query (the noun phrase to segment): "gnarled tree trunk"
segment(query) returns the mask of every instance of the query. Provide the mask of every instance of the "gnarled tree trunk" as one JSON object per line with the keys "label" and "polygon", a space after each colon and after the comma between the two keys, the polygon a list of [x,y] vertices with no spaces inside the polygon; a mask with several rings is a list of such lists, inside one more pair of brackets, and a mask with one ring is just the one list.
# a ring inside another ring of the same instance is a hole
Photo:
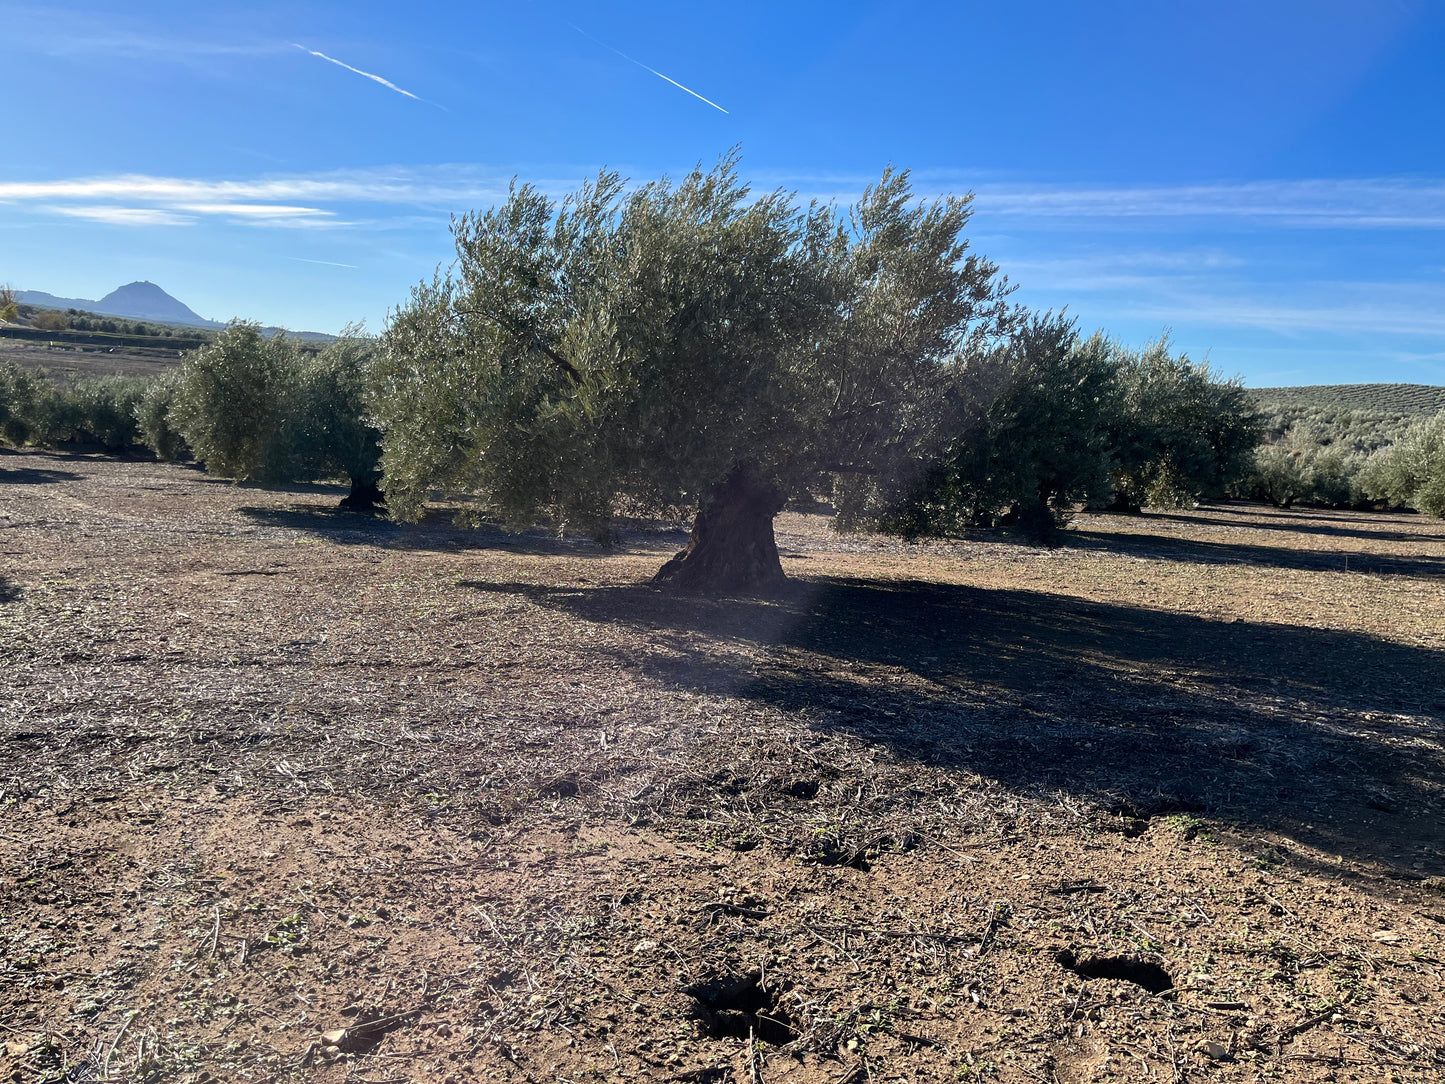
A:
{"label": "gnarled tree trunk", "polygon": [[729,594],[764,595],[776,592],[786,583],[773,532],[773,520],[786,504],[784,494],[772,484],[759,480],[753,467],[740,465],[722,482],[712,487],[699,508],[687,547],[662,567],[653,579],[652,584],[682,593],[718,595]]}
{"label": "gnarled tree trunk", "polygon": [[349,495],[341,500],[339,507],[354,511],[373,511],[377,505],[385,505],[385,497],[379,485],[379,477],[372,475],[365,478],[351,477],[351,489]]}

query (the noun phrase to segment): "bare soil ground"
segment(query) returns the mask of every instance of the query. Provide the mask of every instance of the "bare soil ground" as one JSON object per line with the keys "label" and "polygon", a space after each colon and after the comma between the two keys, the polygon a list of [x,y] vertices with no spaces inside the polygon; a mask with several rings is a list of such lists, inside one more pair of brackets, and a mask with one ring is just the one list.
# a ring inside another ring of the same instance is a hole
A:
{"label": "bare soil ground", "polygon": [[1078,518],[1064,549],[1044,551],[998,538],[920,545],[832,534],[819,516],[784,515],[778,531],[794,590],[777,601],[674,599],[644,585],[683,533],[637,527],[621,550],[428,522],[412,528],[335,512],[340,488],[240,488],[182,467],[72,455],[0,454],[0,1068],[13,1080],[402,1082],[632,1080],[712,1082],[1022,1081],[1440,1081],[1445,1068],[1445,529],[1423,518],[1216,506],[1177,515]]}
{"label": "bare soil ground", "polygon": [[0,364],[10,362],[33,369],[42,369],[52,377],[67,382],[96,377],[116,376],[157,376],[181,363],[181,351],[164,347],[123,347],[111,348],[63,344],[53,345],[17,339],[0,338]]}

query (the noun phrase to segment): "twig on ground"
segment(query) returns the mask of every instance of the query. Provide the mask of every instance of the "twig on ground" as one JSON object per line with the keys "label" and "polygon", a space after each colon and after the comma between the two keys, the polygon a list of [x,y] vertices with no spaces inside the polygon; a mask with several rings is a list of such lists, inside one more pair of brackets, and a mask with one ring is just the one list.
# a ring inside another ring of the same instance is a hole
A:
{"label": "twig on ground", "polygon": [[116,1048],[127,1030],[139,1014],[139,1010],[131,1010],[129,1014],[117,1033],[108,1046],[100,1066],[100,1072],[102,1077],[108,1076],[108,1067]]}
{"label": "twig on ground", "polygon": [[221,916],[219,904],[215,906],[215,917],[208,950],[206,954],[207,957],[214,957],[217,951],[221,924]]}

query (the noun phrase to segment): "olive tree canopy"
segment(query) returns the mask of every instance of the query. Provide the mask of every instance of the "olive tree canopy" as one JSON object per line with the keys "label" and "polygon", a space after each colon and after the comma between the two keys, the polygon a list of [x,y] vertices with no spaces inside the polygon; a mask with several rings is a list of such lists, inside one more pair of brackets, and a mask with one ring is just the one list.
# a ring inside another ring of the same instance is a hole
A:
{"label": "olive tree canopy", "polygon": [[985,333],[1007,317],[1006,288],[993,265],[968,252],[969,197],[917,201],[905,173],[889,171],[850,208],[798,204],[784,192],[756,195],[740,180],[731,154],[711,170],[628,190],[618,174],[607,172],[557,203],[529,185],[515,184],[504,204],[454,221],[457,260],[451,273],[420,284],[389,323],[375,375],[373,414],[382,430],[385,489],[393,515],[419,517],[431,489],[477,495],[482,509],[518,526],[547,519],[558,527],[604,534],[619,511],[687,507],[697,510],[690,546],[659,571],[658,581],[689,591],[765,591],[783,581],[771,521],[790,496],[829,492],[840,477],[867,481],[839,487],[868,507],[894,499],[936,450],[950,368],[971,336]]}
{"label": "olive tree canopy", "polygon": [[209,472],[268,483],[335,477],[349,478],[352,489],[342,506],[365,510],[380,500],[377,466],[380,455],[377,434],[364,413],[368,371],[375,347],[353,328],[315,354],[304,353],[297,341],[280,333],[266,338],[256,324],[237,321],[218,334],[214,341],[186,355],[172,389],[158,390],[159,403],[142,417],[149,427],[171,426]]}

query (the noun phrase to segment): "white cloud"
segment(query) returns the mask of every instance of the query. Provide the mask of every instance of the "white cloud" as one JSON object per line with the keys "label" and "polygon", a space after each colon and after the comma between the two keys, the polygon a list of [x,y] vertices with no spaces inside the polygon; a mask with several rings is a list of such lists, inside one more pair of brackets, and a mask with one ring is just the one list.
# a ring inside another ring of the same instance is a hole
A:
{"label": "white cloud", "polygon": [[[1246,267],[1247,261],[1235,255],[1214,250],[1148,251],[1096,251],[1095,252],[1050,258],[1005,259],[1003,269],[1010,278],[1034,288],[1092,293],[1153,288],[1165,283],[1180,285],[1218,276],[1222,272]],[[987,249],[987,244],[981,239],[977,247]]]}
{"label": "white cloud", "polygon": [[1001,215],[1021,219],[1100,219],[1179,218],[1265,220],[1274,225],[1322,228],[1445,228],[1445,185],[1438,181],[1412,181],[1384,178],[1356,180],[1309,180],[1135,188],[1105,187],[978,185],[975,207],[980,215]]}
{"label": "white cloud", "polygon": [[[1090,245],[1051,258],[1035,250],[1018,261],[1003,260],[1004,270],[1042,303],[1096,310],[1110,322],[1125,319],[1204,328],[1261,328],[1288,335],[1318,333],[1445,337],[1445,289],[1439,280],[1396,282],[1301,281],[1252,264],[1265,257],[1251,254],[1248,261],[1220,247],[1207,232],[1209,224],[1235,218],[1257,231],[1304,225],[1332,229],[1377,228],[1384,224],[1445,225],[1445,181],[1388,180],[1275,182],[1234,185],[1123,188],[980,186],[978,223],[1064,227],[1063,217],[1112,221],[1111,235],[1089,231]],[[110,225],[169,226],[210,219],[241,227],[321,230],[363,226],[370,230],[435,231],[450,212],[488,206],[505,197],[511,178],[500,170],[478,164],[396,167],[224,180],[139,174],[0,181],[0,201],[42,215],[58,215]],[[1170,249],[1159,243],[1157,230],[1134,225],[1151,215],[1177,222],[1188,214],[1205,221],[1188,223],[1190,248]],[[591,171],[578,167],[572,177],[537,182],[541,190],[560,196]],[[945,190],[936,174],[918,189]],[[1007,249],[1005,233],[992,239]],[[1329,271],[1311,268],[1321,280]],[[841,198],[854,198],[862,185]],[[841,191],[844,179],[830,179]]]}
{"label": "white cloud", "polygon": [[54,206],[45,209],[56,214],[111,225],[144,226],[168,226],[189,224],[194,220],[161,208],[145,208],[110,206]]}
{"label": "white cloud", "polygon": [[132,17],[118,16],[110,20],[94,11],[68,11],[57,7],[16,5],[6,7],[6,46],[54,57],[110,56],[134,59],[166,58],[196,67],[224,56],[250,57],[281,54],[287,47],[281,42],[256,39],[232,41],[197,40],[154,30]]}
{"label": "white cloud", "polygon": [[216,202],[212,203],[181,203],[174,205],[175,209],[200,215],[222,217],[235,224],[296,228],[329,228],[354,224],[336,220],[334,211],[297,205]]}
{"label": "white cloud", "polygon": [[[1276,225],[1327,228],[1445,228],[1445,182],[1384,179],[1343,181],[1292,181],[1164,187],[1118,188],[1008,185],[996,182],[975,186],[978,221],[1055,223],[1059,219],[1237,219]],[[41,181],[0,181],[0,201],[102,199],[189,203],[265,201],[355,202],[467,207],[494,201],[505,195],[510,177],[502,171],[479,165],[396,167],[232,180],[213,180],[133,174],[109,175]],[[803,189],[825,180],[841,202],[856,198],[866,180],[794,178],[793,184]],[[919,192],[969,190],[968,178],[932,174],[914,178]],[[574,176],[534,182],[544,191],[562,193],[592,170],[579,168]]]}
{"label": "white cloud", "polygon": [[166,226],[191,224],[204,217],[220,217],[237,224],[297,228],[328,228],[350,224],[336,219],[333,211],[311,207],[286,205],[224,202],[213,203],[169,202],[162,205],[144,207],[104,204],[50,204],[37,208],[43,212],[107,224],[137,226]]}
{"label": "white cloud", "polygon": [[238,203],[195,203],[177,205],[185,210],[203,214],[211,214],[263,219],[283,217],[331,216],[334,212],[317,208],[286,205]]}
{"label": "white cloud", "polygon": [[1230,297],[1198,296],[1138,305],[1124,304],[1113,310],[1118,316],[1170,324],[1221,327],[1244,327],[1293,334],[1313,332],[1430,336],[1445,335],[1445,312],[1438,307],[1363,303],[1331,305],[1292,304],[1288,299],[1260,300]]}
{"label": "white cloud", "polygon": [[[165,203],[187,203],[304,200],[316,202],[357,202],[408,205],[471,205],[504,197],[510,178],[477,167],[441,166],[428,169],[382,169],[299,175],[233,181],[127,174],[34,181],[0,182],[0,202],[67,199],[138,200]],[[558,189],[570,189],[575,182],[559,182]]]}
{"label": "white cloud", "polygon": [[[974,192],[975,224],[1020,227],[1033,221],[1045,228],[1056,229],[1060,219],[1121,223],[1133,220],[1236,220],[1284,226],[1345,229],[1420,228],[1445,229],[1445,179],[1427,178],[1312,179],[1178,185],[1119,186],[1027,183],[1000,177],[996,171],[911,170],[913,190],[925,196]],[[773,171],[758,176],[758,184],[798,191],[804,198],[849,203],[866,187],[878,181],[878,174],[792,174]]]}

